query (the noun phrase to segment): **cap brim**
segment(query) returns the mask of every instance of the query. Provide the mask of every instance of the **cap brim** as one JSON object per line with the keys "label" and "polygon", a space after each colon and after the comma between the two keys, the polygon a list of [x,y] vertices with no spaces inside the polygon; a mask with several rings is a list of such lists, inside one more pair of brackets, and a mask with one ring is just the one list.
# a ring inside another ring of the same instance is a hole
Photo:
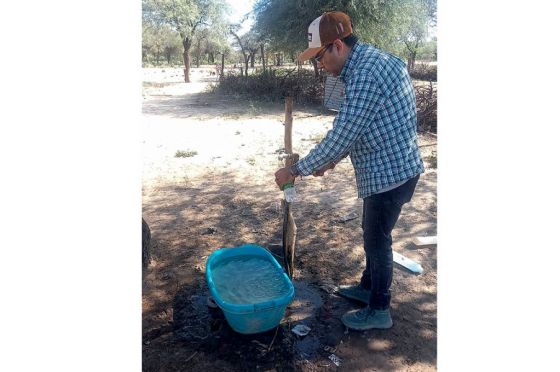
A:
{"label": "cap brim", "polygon": [[315,56],[323,47],[317,47],[313,48],[309,48],[307,49],[298,56],[298,60],[301,62],[302,62],[311,58]]}

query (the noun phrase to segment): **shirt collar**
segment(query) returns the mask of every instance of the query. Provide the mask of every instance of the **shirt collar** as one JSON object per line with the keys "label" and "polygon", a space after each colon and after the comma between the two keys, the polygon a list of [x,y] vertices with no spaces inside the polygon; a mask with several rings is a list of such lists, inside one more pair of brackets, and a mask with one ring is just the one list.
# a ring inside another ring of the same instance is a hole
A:
{"label": "shirt collar", "polygon": [[356,65],[357,61],[357,49],[361,46],[359,42],[357,42],[352,48],[340,74],[340,79],[346,84],[347,80],[351,75]]}

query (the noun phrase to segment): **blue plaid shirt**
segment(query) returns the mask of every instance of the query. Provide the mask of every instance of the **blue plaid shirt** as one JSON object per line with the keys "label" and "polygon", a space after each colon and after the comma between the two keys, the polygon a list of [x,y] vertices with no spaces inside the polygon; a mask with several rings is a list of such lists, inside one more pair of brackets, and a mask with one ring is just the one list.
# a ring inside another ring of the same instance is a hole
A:
{"label": "blue plaid shirt", "polygon": [[357,43],[352,49],[340,75],[340,79],[345,83],[345,98],[339,112],[325,138],[304,157],[295,164],[299,174],[308,175],[332,161],[337,162],[349,154],[354,167],[359,198],[364,198],[398,183],[409,179],[424,171],[417,143],[417,125],[415,95],[411,80],[403,61],[388,53],[366,44]]}

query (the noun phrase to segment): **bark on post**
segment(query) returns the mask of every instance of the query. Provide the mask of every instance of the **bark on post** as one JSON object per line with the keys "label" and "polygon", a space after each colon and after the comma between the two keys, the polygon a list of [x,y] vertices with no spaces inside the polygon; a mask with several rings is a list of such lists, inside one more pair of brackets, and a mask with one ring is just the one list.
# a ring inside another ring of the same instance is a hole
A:
{"label": "bark on post", "polygon": [[289,155],[292,154],[292,125],[293,97],[289,96],[285,98],[285,119],[284,123],[285,127],[284,139],[285,147],[285,153]]}
{"label": "bark on post", "polygon": [[151,245],[151,233],[148,225],[144,219],[142,217],[142,269],[146,269],[149,264],[151,260],[150,243]]}

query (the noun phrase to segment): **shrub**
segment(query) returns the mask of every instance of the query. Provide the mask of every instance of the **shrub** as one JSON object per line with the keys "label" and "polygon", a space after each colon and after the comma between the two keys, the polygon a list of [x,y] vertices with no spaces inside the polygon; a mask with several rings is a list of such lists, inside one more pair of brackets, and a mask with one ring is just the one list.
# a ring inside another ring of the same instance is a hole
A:
{"label": "shrub", "polygon": [[428,131],[433,133],[437,133],[437,89],[433,85],[431,81],[429,84],[418,84],[414,85],[416,97],[417,115],[418,131]]}
{"label": "shrub", "polygon": [[416,63],[414,68],[409,73],[412,79],[428,81],[437,81],[437,65],[430,65],[423,63]]}
{"label": "shrub", "polygon": [[185,151],[177,150],[175,157],[192,157],[198,154],[197,151],[189,151],[191,150]]}
{"label": "shrub", "polygon": [[303,70],[297,72],[295,68],[290,70],[286,69],[267,70],[266,73],[254,74],[247,76],[243,76],[233,73],[229,73],[222,76],[218,84],[213,87],[214,92],[221,94],[239,96],[274,102],[275,101],[281,101],[288,95],[292,95],[297,103],[322,103],[324,87],[323,83],[315,77],[313,71]]}
{"label": "shrub", "polygon": [[432,152],[427,158],[427,160],[429,168],[433,168],[436,169],[437,167],[437,153],[436,151],[432,151]]}

